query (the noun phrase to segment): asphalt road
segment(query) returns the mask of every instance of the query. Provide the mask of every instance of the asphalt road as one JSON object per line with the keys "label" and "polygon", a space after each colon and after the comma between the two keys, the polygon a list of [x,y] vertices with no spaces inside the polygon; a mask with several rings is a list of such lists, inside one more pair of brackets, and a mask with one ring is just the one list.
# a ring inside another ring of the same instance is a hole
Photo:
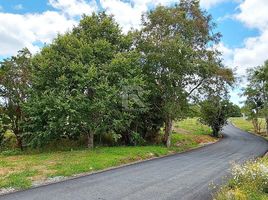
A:
{"label": "asphalt road", "polygon": [[188,152],[167,157],[144,162],[104,172],[49,185],[7,195],[1,196],[0,200],[122,200],[168,200],[192,200],[194,199],[201,200],[212,199],[211,183],[220,184],[228,174],[228,170],[232,162],[242,162],[248,159],[263,155],[268,149],[268,144],[264,139],[244,132],[228,124],[224,130],[225,137],[218,143]]}

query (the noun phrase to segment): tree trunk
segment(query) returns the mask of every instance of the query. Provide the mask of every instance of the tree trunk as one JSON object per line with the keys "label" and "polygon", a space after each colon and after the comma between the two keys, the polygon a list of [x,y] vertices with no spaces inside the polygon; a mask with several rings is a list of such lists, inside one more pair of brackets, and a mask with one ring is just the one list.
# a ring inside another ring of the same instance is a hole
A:
{"label": "tree trunk", "polygon": [[171,142],[172,128],[172,120],[173,119],[169,118],[165,121],[165,130],[164,141],[165,143],[168,148],[171,146]]}
{"label": "tree trunk", "polygon": [[23,150],[22,138],[17,136],[17,145],[21,150],[22,152]]}
{"label": "tree trunk", "polygon": [[219,137],[219,130],[217,128],[213,128],[213,133],[212,133],[214,137]]}
{"label": "tree trunk", "polygon": [[94,134],[92,133],[88,133],[87,136],[87,147],[89,148],[93,148],[94,146]]}
{"label": "tree trunk", "polygon": [[18,129],[16,127],[13,131],[15,136],[16,136],[17,143],[17,147],[21,149],[22,152],[23,150],[22,137],[21,138],[20,133]]}

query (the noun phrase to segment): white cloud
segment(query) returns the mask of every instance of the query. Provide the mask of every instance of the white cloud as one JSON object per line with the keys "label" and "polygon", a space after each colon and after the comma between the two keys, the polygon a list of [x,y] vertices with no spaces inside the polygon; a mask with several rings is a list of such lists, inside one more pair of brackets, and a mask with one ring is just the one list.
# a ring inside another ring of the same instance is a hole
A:
{"label": "white cloud", "polygon": [[221,42],[214,47],[223,54],[221,55],[223,56],[221,56],[223,60],[225,65],[228,66],[233,66],[233,56],[234,54],[233,49],[227,47],[227,45],[226,47],[224,43]]}
{"label": "white cloud", "polygon": [[[51,6],[59,11],[46,11],[42,13],[18,14],[0,12],[0,56],[9,56],[14,54],[22,48],[26,47],[30,49],[33,53],[39,50],[40,44],[49,43],[55,38],[58,33],[64,33],[78,23],[79,16],[83,14],[90,14],[97,9],[96,1],[92,0],[88,1],[84,0],[48,0]],[[18,9],[23,7],[18,5],[13,8],[17,7]]]}
{"label": "white cloud", "polygon": [[[58,11],[47,11],[42,13],[18,14],[4,13],[0,11],[0,56],[9,56],[15,54],[20,49],[27,46],[32,52],[36,52],[40,47],[36,44],[50,43],[57,33],[63,33],[79,22],[77,21],[82,14],[90,14],[94,11],[98,11],[96,0],[48,0],[48,4]],[[131,0],[127,1],[119,0],[100,0],[101,5],[109,14],[113,14],[116,20],[121,26],[125,32],[126,32],[132,28],[139,28],[141,23],[141,15],[145,12],[157,5],[170,5],[168,4],[179,2],[179,0]],[[211,6],[226,0],[201,0],[201,4],[206,7]],[[19,4],[14,7],[14,9],[21,9],[24,7]]]}
{"label": "white cloud", "polygon": [[235,48],[231,49],[227,47],[222,44],[218,47],[223,53],[223,57],[225,60],[225,62],[228,66],[237,67],[237,73],[242,76],[246,74],[247,69],[260,65],[264,64],[264,61],[268,59],[268,17],[267,19],[268,7],[267,0],[257,0],[253,1],[249,0],[244,0],[239,6],[239,13],[233,18],[238,20],[245,25],[250,28],[255,28],[259,30],[259,35],[254,37],[245,38],[244,42],[240,48]]}
{"label": "white cloud", "polygon": [[96,1],[94,0],[87,1],[83,0],[49,0],[49,4],[53,7],[60,10],[62,12],[67,15],[72,17],[77,16],[81,16],[79,15],[85,14],[89,15],[90,14],[94,11],[97,11],[98,9]]}
{"label": "white cloud", "polygon": [[[151,8],[156,6],[159,5],[169,5],[173,3],[179,3],[179,0],[131,0],[127,1],[119,0],[100,0],[101,5],[109,14],[113,14],[116,20],[121,26],[123,28],[124,32],[126,32],[132,28],[139,28],[141,24],[141,15],[147,11]],[[223,2],[240,1],[241,0],[201,0],[200,5],[201,3],[201,7],[208,9]]]}
{"label": "white cloud", "polygon": [[[268,59],[268,17],[267,19],[268,7],[267,0],[254,0],[256,1],[249,0],[245,0],[240,3],[238,9],[239,13],[232,18],[237,20],[244,24],[248,28],[256,29],[260,32],[257,36],[251,37],[246,38],[240,48],[229,48],[223,44],[220,44],[217,48],[223,52],[224,63],[229,66],[236,68],[236,73],[241,79],[239,87],[244,87],[247,83],[246,78],[246,71],[251,68],[256,66],[263,65],[264,61]],[[236,94],[242,91],[238,89],[231,92],[231,100],[236,103],[240,103],[239,102],[244,99]]]}
{"label": "white cloud", "polygon": [[146,11],[147,9],[147,5],[143,3],[133,3],[131,2],[129,3],[118,0],[100,0],[101,6],[105,9],[108,14],[113,14],[115,19],[120,25],[123,29],[126,32],[132,28],[137,28],[140,26],[142,13]]}
{"label": "white cloud", "polygon": [[255,1],[249,0],[245,0],[239,5],[240,12],[237,16],[236,14],[236,18],[246,25],[251,28],[257,28],[260,30],[266,29],[268,25],[268,20],[267,16],[268,10],[268,5],[267,0],[253,0]]}
{"label": "white cloud", "polygon": [[264,61],[268,59],[268,53],[267,55],[268,49],[268,29],[267,29],[262,32],[260,36],[255,37],[251,37],[245,40],[245,44],[243,48],[236,48],[234,51],[234,65],[240,66],[239,68],[241,73],[244,74],[246,70],[246,69],[260,65],[261,65],[265,62]]}
{"label": "white cloud", "polygon": [[47,43],[51,42],[54,37],[59,33],[63,33],[67,30],[73,27],[76,23],[74,20],[69,20],[63,15],[57,12],[51,11],[47,11],[40,14],[28,14],[24,15],[16,14],[4,13],[0,13],[0,47],[0,56],[7,56],[15,54],[18,50],[24,47],[29,48],[32,52],[36,52],[39,48],[35,43]]}
{"label": "white cloud", "polygon": [[208,9],[218,4],[229,1],[233,1],[231,0],[201,0],[200,3],[200,5],[204,8]]}
{"label": "white cloud", "polygon": [[[78,23],[77,21],[82,14],[90,14],[94,11],[98,11],[96,0],[48,0],[49,5],[50,5],[58,11],[48,11],[36,14],[27,14],[23,15],[0,12],[0,56],[4,56],[13,54],[21,48],[26,46],[34,51],[38,49],[37,43],[49,43],[55,37],[57,33],[63,33],[74,25]],[[178,2],[180,0],[130,0],[126,1],[120,0],[100,0],[100,4],[109,14],[113,14],[116,20],[121,26],[126,33],[131,27],[135,28],[139,28],[141,23],[141,15],[158,4],[167,5]],[[201,0],[202,7],[207,8],[226,1],[240,1],[238,0]]]}
{"label": "white cloud", "polygon": [[124,31],[125,32],[126,32],[132,28],[136,29],[140,27],[141,23],[141,17],[145,12],[149,10],[149,7],[153,7],[157,5],[168,5],[178,1],[172,0],[131,0],[127,2],[126,1],[118,0],[100,0],[100,3],[102,7],[106,10],[108,14],[113,14],[115,18],[116,21],[120,24]]}

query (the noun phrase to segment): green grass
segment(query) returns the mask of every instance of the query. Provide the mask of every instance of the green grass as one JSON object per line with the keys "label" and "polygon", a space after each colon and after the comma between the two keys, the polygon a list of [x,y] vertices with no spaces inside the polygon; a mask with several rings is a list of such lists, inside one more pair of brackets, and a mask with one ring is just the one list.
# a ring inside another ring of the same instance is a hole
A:
{"label": "green grass", "polygon": [[[241,117],[237,117],[239,118],[231,118],[230,121],[237,127],[245,131],[254,133],[254,128],[252,122]],[[265,123],[264,119],[260,119],[262,122],[262,132],[265,132]]]}
{"label": "green grass", "polygon": [[174,126],[177,128],[185,130],[192,133],[196,135],[207,135],[207,134],[212,132],[212,131],[208,126],[201,124],[198,120],[198,118],[191,118],[178,122],[176,122]]}
{"label": "green grass", "polygon": [[267,200],[268,198],[268,158],[266,157],[255,161],[251,161],[246,163],[242,165],[235,165],[232,170],[232,174],[233,178],[230,179],[227,185],[223,186],[215,196],[215,200],[224,200],[228,199],[241,200]]}
{"label": "green grass", "polygon": [[18,152],[8,151],[0,153],[0,188],[6,188],[10,187],[19,189],[31,187],[33,181],[43,181],[51,177],[63,176],[66,177],[78,174],[91,172],[108,168],[145,159],[167,155],[171,153],[180,152],[197,147],[202,143],[206,143],[214,141],[216,140],[209,136],[210,131],[208,127],[204,126],[197,122],[197,119],[189,119],[175,124],[174,133],[172,136],[172,145],[169,149],[161,145],[129,147],[125,146],[117,147],[98,147],[93,150],[83,149],[71,151],[59,151],[38,153],[36,152]]}

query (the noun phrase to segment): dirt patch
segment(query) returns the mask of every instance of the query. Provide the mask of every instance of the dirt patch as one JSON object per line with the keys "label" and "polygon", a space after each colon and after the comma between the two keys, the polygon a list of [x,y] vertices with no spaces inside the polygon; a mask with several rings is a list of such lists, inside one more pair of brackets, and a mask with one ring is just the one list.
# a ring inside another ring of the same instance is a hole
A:
{"label": "dirt patch", "polygon": [[187,145],[188,142],[182,141],[180,141],[176,143],[175,146],[178,147],[182,147],[186,145]]}
{"label": "dirt patch", "polygon": [[1,176],[6,176],[14,171],[8,168],[0,168],[0,176],[3,177]]}
{"label": "dirt patch", "polygon": [[193,139],[198,143],[201,144],[212,143],[210,142],[215,142],[218,140],[214,138],[213,138],[210,136],[197,136]]}

